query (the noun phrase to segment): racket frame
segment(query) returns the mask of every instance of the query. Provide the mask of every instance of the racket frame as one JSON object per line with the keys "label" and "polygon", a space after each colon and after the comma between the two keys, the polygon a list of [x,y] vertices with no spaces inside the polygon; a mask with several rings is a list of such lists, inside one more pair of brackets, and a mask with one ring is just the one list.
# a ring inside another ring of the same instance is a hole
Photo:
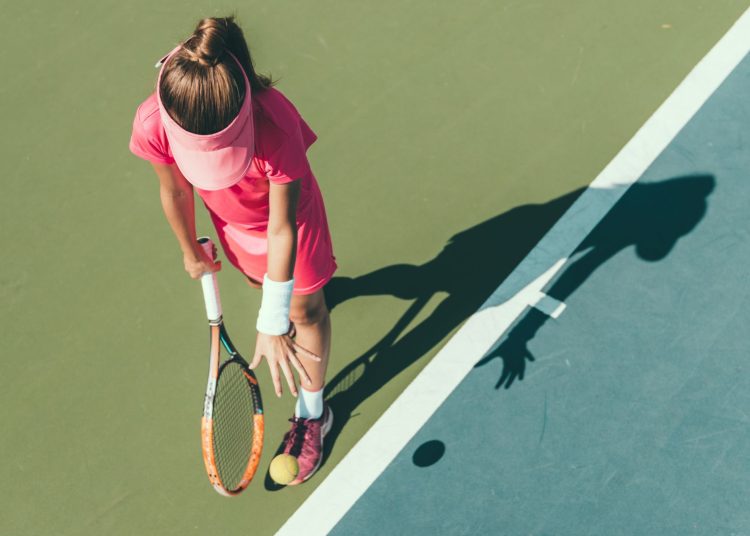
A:
{"label": "racket frame", "polygon": [[[209,373],[204,401],[203,414],[201,421],[201,440],[203,460],[210,483],[219,494],[226,496],[233,496],[242,492],[251,481],[257,470],[262,452],[264,431],[264,419],[262,401],[257,378],[246,361],[235,348],[224,325],[216,273],[209,272],[200,276],[210,331]],[[249,387],[254,404],[253,423],[254,431],[249,459],[242,477],[238,485],[233,490],[225,486],[220,477],[217,465],[213,439],[213,409],[219,377],[223,368],[233,362],[240,364]],[[209,238],[202,237],[197,239],[211,259],[213,257],[213,244]],[[222,346],[228,355],[226,361],[220,362],[221,350]]]}

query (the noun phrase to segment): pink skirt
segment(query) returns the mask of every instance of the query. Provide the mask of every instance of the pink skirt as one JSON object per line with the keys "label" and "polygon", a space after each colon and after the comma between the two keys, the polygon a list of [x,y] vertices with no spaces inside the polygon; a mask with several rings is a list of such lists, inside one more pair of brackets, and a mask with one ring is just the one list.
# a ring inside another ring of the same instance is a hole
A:
{"label": "pink skirt", "polygon": [[[308,295],[322,289],[332,277],[337,267],[322,197],[316,183],[312,191],[312,198],[308,199],[304,211],[298,212],[297,223],[298,232],[296,261],[294,271],[293,295]],[[245,275],[258,282],[262,282],[267,269],[267,234],[265,229],[246,228],[226,222],[213,212],[209,211],[226,258]]]}

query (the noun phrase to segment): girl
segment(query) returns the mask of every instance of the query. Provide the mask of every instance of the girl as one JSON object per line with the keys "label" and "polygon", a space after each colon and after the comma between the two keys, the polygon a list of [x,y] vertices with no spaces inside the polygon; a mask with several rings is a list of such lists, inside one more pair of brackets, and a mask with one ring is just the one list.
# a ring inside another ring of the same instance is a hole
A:
{"label": "girl", "polygon": [[[331,324],[322,289],[337,269],[322,197],[305,152],[317,138],[291,102],[274,86],[270,79],[255,72],[243,33],[232,17],[201,19],[193,34],[160,61],[156,90],[137,108],[129,148],[135,155],[150,161],[159,179],[162,208],[182,250],[185,270],[194,280],[204,273],[222,268],[206,256],[196,240],[193,190],[198,193],[210,215],[227,259],[247,277],[248,284],[263,291],[258,319],[256,346],[251,367],[257,367],[264,356],[268,364],[277,396],[282,396],[281,373],[297,401],[290,431],[284,436],[284,451],[298,457],[299,473],[292,485],[305,481],[320,467],[324,435],[330,430],[333,416],[322,395],[330,347]],[[293,369],[300,375],[301,389],[297,390]]]}

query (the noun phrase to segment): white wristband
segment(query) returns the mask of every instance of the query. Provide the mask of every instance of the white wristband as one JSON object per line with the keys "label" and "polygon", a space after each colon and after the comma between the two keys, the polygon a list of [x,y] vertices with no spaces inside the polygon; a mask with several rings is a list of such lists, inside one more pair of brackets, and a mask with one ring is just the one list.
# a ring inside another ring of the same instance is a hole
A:
{"label": "white wristband", "polygon": [[258,332],[271,335],[282,335],[288,333],[290,326],[289,313],[293,287],[294,279],[284,282],[271,281],[265,273],[263,282],[262,299],[256,326]]}

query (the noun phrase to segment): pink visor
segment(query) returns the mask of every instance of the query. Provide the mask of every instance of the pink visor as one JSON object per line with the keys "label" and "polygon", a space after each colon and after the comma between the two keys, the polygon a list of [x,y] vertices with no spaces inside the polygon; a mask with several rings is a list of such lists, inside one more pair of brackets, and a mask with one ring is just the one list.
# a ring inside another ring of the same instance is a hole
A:
{"label": "pink visor", "polygon": [[230,51],[226,51],[238,64],[245,80],[245,96],[238,114],[227,127],[216,133],[201,135],[186,131],[174,121],[164,107],[160,98],[160,82],[164,67],[169,58],[183,46],[179,45],[156,65],[161,67],[157,81],[156,93],[160,115],[174,158],[180,170],[187,180],[198,188],[209,190],[217,190],[229,187],[239,182],[246,174],[252,162],[254,154],[254,131],[251,100],[251,88],[246,73],[237,59]]}

